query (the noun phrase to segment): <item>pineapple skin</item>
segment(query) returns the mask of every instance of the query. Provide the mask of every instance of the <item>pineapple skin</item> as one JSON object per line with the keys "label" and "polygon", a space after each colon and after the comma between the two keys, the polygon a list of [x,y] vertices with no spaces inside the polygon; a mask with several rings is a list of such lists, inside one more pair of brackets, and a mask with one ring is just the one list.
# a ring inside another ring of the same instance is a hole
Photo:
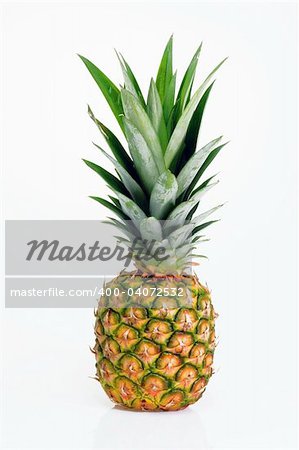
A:
{"label": "pineapple skin", "polygon": [[118,405],[140,411],[173,411],[183,409],[200,399],[213,372],[212,365],[215,346],[215,320],[217,316],[214,310],[208,288],[199,283],[197,276],[168,276],[156,277],[130,273],[117,277],[105,286],[113,291],[116,287],[121,293],[127,292],[130,287],[134,292],[150,281],[161,290],[166,287],[175,289],[179,286],[186,286],[186,290],[189,294],[188,303],[186,298],[171,297],[167,307],[161,307],[161,298],[146,298],[146,307],[134,306],[140,302],[140,298],[133,295],[124,307],[117,307],[119,298],[105,298],[105,294],[100,298],[98,308],[95,312],[95,331],[96,341],[93,351],[96,358],[96,377],[111,400]]}

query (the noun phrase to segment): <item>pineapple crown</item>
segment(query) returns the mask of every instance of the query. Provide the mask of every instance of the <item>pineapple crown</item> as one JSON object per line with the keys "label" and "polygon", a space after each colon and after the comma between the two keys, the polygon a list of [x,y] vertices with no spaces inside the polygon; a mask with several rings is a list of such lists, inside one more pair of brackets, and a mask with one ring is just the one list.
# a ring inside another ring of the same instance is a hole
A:
{"label": "pineapple crown", "polygon": [[148,95],[146,101],[130,67],[121,54],[117,54],[124,77],[124,86],[119,89],[102,71],[86,58],[79,55],[107,101],[124,135],[128,145],[128,152],[124,147],[114,133],[95,117],[89,106],[88,112],[109,146],[114,158],[98,145],[94,144],[114,165],[117,177],[102,167],[90,161],[83,160],[88,166],[101,176],[111,189],[114,195],[109,195],[110,201],[96,196],[90,197],[112,211],[119,219],[109,218],[110,222],[125,234],[127,238],[118,238],[132,250],[133,259],[136,248],[146,247],[148,240],[165,245],[170,256],[166,262],[149,257],[146,262],[135,257],[135,263],[140,270],[152,273],[181,273],[185,271],[194,256],[193,251],[197,243],[203,240],[202,230],[217,220],[205,220],[222,205],[217,206],[194,217],[202,196],[216,183],[213,176],[202,182],[202,176],[207,168],[226,143],[222,143],[222,136],[211,141],[201,148],[197,150],[197,142],[205,107],[214,83],[214,75],[227,58],[220,62],[206,78],[196,91],[192,94],[194,79],[202,44],[197,49],[186,71],[176,95],[176,74],[173,70],[172,58],[173,38],[171,37],[166,46],[161,60],[156,79],[151,79]]}

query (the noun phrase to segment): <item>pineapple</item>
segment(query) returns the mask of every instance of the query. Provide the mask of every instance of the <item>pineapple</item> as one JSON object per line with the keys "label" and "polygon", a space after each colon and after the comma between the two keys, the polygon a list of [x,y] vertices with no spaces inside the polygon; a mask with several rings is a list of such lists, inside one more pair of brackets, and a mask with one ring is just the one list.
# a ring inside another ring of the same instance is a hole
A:
{"label": "pineapple", "polygon": [[[145,411],[170,411],[183,409],[197,401],[202,395],[213,372],[212,368],[215,345],[215,314],[208,288],[199,282],[192,270],[194,264],[194,249],[203,239],[202,230],[216,221],[206,219],[222,205],[195,215],[203,195],[216,184],[214,177],[202,180],[204,172],[225,144],[220,136],[198,149],[197,141],[204,110],[214,82],[214,75],[225,59],[211,72],[197,90],[192,94],[193,83],[201,46],[196,51],[186,71],[176,95],[176,75],[172,67],[172,49],[173,41],[171,37],[165,48],[155,82],[152,78],[146,101],[130,67],[122,56],[118,55],[124,78],[124,86],[119,89],[89,60],[79,55],[102,92],[115,116],[127,142],[128,152],[112,131],[96,118],[89,106],[88,111],[107,143],[114,157],[97,147],[115,165],[116,175],[88,160],[83,161],[104,179],[113,192],[109,201],[100,197],[91,197],[112,211],[118,218],[110,218],[110,222],[126,236],[118,239],[127,246],[137,270],[122,273],[105,286],[96,311],[95,331],[96,341],[93,351],[96,358],[96,377],[111,400],[120,406]],[[159,245],[167,252],[167,258],[156,258]]]}

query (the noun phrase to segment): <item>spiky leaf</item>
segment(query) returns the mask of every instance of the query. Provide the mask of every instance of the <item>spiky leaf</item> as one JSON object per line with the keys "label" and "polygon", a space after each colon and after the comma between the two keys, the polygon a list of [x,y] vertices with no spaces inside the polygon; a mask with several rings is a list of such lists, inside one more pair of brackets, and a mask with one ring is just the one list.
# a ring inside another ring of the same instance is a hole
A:
{"label": "spiky leaf", "polygon": [[193,191],[190,197],[191,199],[194,196],[199,192],[205,189],[205,188],[209,186],[207,185],[212,186],[218,184],[219,181],[217,181],[209,185],[210,181],[218,175],[216,174],[207,179],[197,188]]}
{"label": "spiky leaf", "polygon": [[168,170],[161,174],[156,182],[151,195],[150,200],[150,214],[159,219],[164,219],[174,205],[177,193],[178,187],[177,181],[174,175]]}
{"label": "spiky leaf", "polygon": [[117,160],[134,178],[139,178],[134,168],[133,163],[123,146],[116,136],[102,123],[95,117],[90,107],[88,105],[88,113],[91,118],[97,126],[105,139],[111,150]]}
{"label": "spiky leaf", "polygon": [[140,178],[147,192],[151,193],[154,185],[160,173],[159,167],[157,167],[156,163],[150,148],[139,131],[134,125],[134,124],[124,117],[125,132],[129,145],[129,149]]}
{"label": "spiky leaf", "polygon": [[140,224],[140,232],[143,239],[149,241],[155,240],[156,241],[162,241],[162,230],[160,222],[154,217],[150,217],[142,220]]}
{"label": "spiky leaf", "polygon": [[95,196],[90,196],[90,198],[98,202],[109,209],[113,212],[119,217],[124,220],[129,220],[129,218],[123,211],[123,210],[117,207],[113,204],[102,198]]}
{"label": "spiky leaf", "polygon": [[140,101],[132,94],[128,91],[122,88],[121,94],[122,100],[125,116],[139,131],[143,137],[151,151],[155,160],[157,165],[162,173],[165,169],[165,164],[162,149],[156,132],[147,114],[140,103]]}
{"label": "spiky leaf", "polygon": [[171,112],[174,106],[175,91],[176,81],[177,72],[175,72],[172,77],[170,82],[166,89],[165,95],[163,103],[163,111],[166,124],[169,120]]}
{"label": "spiky leaf", "polygon": [[164,51],[158,71],[156,82],[157,89],[159,93],[162,104],[164,101],[165,95],[167,88],[171,81],[173,75],[172,66],[172,58],[173,40],[173,36],[171,36],[168,42]]}
{"label": "spiky leaf", "polygon": [[214,140],[213,140],[205,146],[196,152],[186,164],[180,172],[177,178],[178,186],[178,191],[177,195],[179,196],[187,189],[203,163],[208,156],[215,148],[222,138],[220,137]]}
{"label": "spiky leaf", "polygon": [[128,223],[127,221],[126,224],[125,224],[113,218],[110,218],[110,221],[103,221],[103,223],[107,223],[112,225],[122,231],[131,241],[134,240],[134,239],[136,235],[135,230],[132,234],[129,230]]}
{"label": "spiky leaf", "polygon": [[168,168],[181,149],[183,141],[186,135],[187,130],[191,119],[207,86],[214,74],[220,67],[224,63],[224,59],[208,76],[200,87],[195,93],[186,107],[181,116],[176,126],[168,144],[165,154],[165,163],[167,168]]}
{"label": "spiky leaf", "polygon": [[184,143],[184,151],[182,157],[181,166],[187,161],[189,160],[191,156],[195,153],[199,133],[201,125],[204,112],[209,95],[214,83],[214,81],[207,89],[203,95],[191,119],[186,135]]}
{"label": "spiky leaf", "polygon": [[219,152],[227,143],[224,143],[213,150],[211,151],[196,174],[192,181],[191,181],[189,186],[184,195],[185,200],[189,198],[194,188],[204,172],[211,163],[215,157],[216,157]]}
{"label": "spiky leaf", "polygon": [[150,85],[148,96],[147,105],[147,111],[148,115],[159,138],[163,152],[166,148],[167,144],[167,131],[161,102],[160,97],[155,84],[154,80],[152,78]]}
{"label": "spiky leaf", "polygon": [[197,65],[202,46],[202,42],[199,47],[196,51],[185,73],[181,84],[179,90],[177,97],[178,109],[177,108],[178,118],[181,115],[190,97],[192,87],[195,75]]}
{"label": "spiky leaf", "polygon": [[128,194],[128,192],[123,183],[117,178],[112,174],[103,168],[92,162],[84,159],[83,160],[88,167],[89,167],[102,177],[106,183],[114,189],[126,195]]}
{"label": "spiky leaf", "polygon": [[194,222],[196,226],[198,226],[208,217],[213,213],[223,206],[223,204],[222,204],[215,207],[210,209],[211,210],[206,211],[193,219],[193,223]]}
{"label": "spiky leaf", "polygon": [[131,195],[138,205],[143,206],[146,204],[146,198],[144,193],[141,188],[138,184],[125,169],[121,166],[117,160],[115,160],[109,155],[100,147],[98,145],[94,144],[106,157],[110,160],[117,170],[127,190]]}
{"label": "spiky leaf", "polygon": [[193,196],[189,200],[182,203],[177,206],[170,214],[167,218],[166,227],[168,228],[174,226],[178,228],[183,225],[187,218],[189,213],[194,207],[200,201],[204,194],[217,184],[216,182],[202,188]]}
{"label": "spiky leaf", "polygon": [[118,207],[121,208],[121,206],[119,200],[117,198],[110,195],[108,195],[108,196],[113,203]]}
{"label": "spiky leaf", "polygon": [[195,227],[193,231],[193,235],[196,236],[197,233],[203,229],[219,221],[219,218],[218,220],[214,220],[207,222],[204,223]]}
{"label": "spiky leaf", "polygon": [[98,86],[101,90],[108,103],[120,126],[123,130],[123,127],[121,115],[123,114],[123,110],[120,99],[120,91],[110,79],[96,66],[89,60],[81,55],[78,55],[83,62],[94,79]]}
{"label": "spiky leaf", "polygon": [[116,194],[120,202],[122,209],[126,215],[130,218],[137,228],[139,228],[140,223],[146,216],[145,214],[139,206],[132,200],[118,192],[116,192]]}
{"label": "spiky leaf", "polygon": [[190,223],[183,226],[171,233],[168,237],[168,239],[170,243],[173,248],[176,248],[182,245],[191,234],[193,229],[194,229],[194,224]]}
{"label": "spiky leaf", "polygon": [[133,94],[137,97],[138,97],[140,101],[144,108],[146,107],[145,101],[142,93],[138,83],[130,67],[123,57],[120,53],[116,52],[118,58],[120,63],[125,81],[125,87]]}

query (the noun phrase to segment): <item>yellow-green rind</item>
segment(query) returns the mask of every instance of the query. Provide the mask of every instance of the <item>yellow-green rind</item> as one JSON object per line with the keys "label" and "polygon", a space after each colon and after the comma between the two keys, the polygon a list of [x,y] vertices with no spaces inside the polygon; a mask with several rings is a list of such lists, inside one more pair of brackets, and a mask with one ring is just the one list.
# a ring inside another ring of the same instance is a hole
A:
{"label": "yellow-green rind", "polygon": [[[95,331],[96,339],[94,350],[96,358],[96,370],[97,378],[110,399],[117,404],[132,409],[146,411],[162,410],[167,411],[182,409],[196,402],[202,395],[213,372],[212,366],[215,343],[215,315],[208,289],[199,283],[196,276],[151,278],[156,286],[176,287],[182,283],[188,284],[188,288],[191,293],[191,305],[187,307],[183,304],[187,298],[174,298],[178,306],[167,310],[152,306],[160,299],[151,298],[151,303],[144,308],[131,306],[119,308],[104,306],[101,298],[96,313]],[[124,274],[121,278],[117,277],[105,286],[112,289],[119,288],[124,289],[141,287],[148,281],[147,277],[135,276],[132,284],[132,274]]]}

